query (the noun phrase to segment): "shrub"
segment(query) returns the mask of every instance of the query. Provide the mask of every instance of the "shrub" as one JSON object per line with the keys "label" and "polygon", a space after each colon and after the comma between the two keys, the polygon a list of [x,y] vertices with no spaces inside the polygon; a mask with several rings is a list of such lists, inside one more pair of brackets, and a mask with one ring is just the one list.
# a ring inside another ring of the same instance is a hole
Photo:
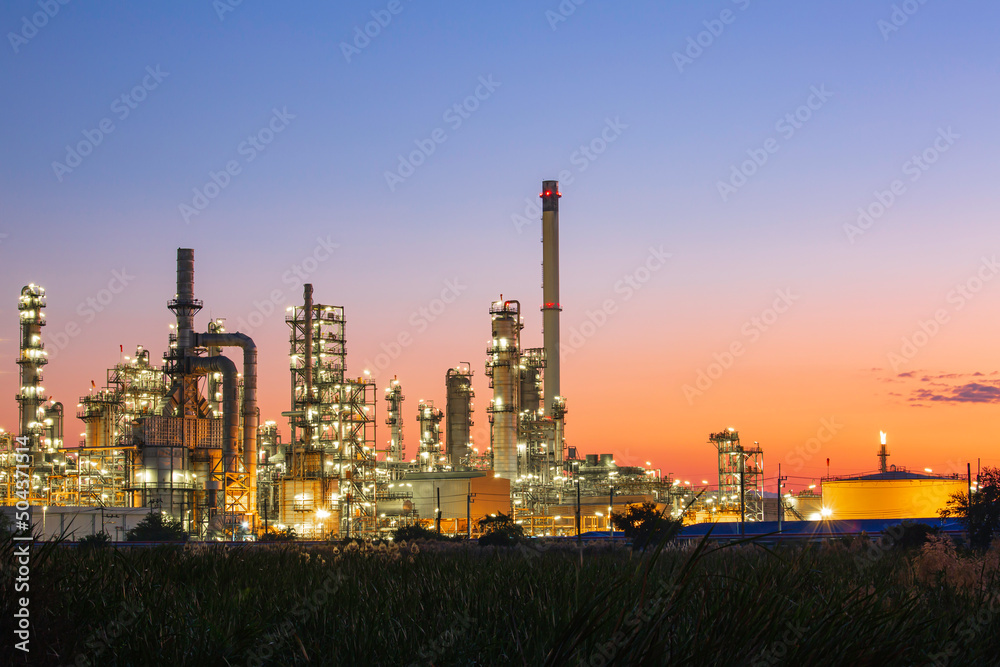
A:
{"label": "shrub", "polygon": [[400,527],[393,531],[393,539],[395,542],[406,541],[411,541],[419,539],[429,540],[450,541],[457,539],[436,532],[418,524]]}
{"label": "shrub", "polygon": [[612,512],[611,520],[615,528],[621,531],[633,541],[633,548],[643,549],[650,544],[657,544],[674,538],[683,526],[680,521],[664,518],[663,514],[657,510],[655,503],[645,502],[640,505],[633,504],[627,506],[624,512]]}
{"label": "shrub", "polygon": [[103,531],[82,537],[78,542],[79,548],[86,549],[100,548],[110,545],[112,541],[110,535]]}
{"label": "shrub", "polygon": [[488,516],[480,519],[478,523],[483,534],[478,541],[480,546],[513,546],[519,543],[524,537],[523,529],[519,524],[515,523],[512,517],[499,512],[496,516]]}
{"label": "shrub", "polygon": [[883,533],[883,541],[889,546],[905,550],[923,547],[932,535],[937,535],[938,530],[926,524],[920,523],[905,522],[887,528]]}
{"label": "shrub", "polygon": [[272,529],[265,532],[259,537],[258,541],[263,542],[289,542],[297,539],[296,530],[292,527],[286,527],[285,529],[279,530]]}
{"label": "shrub", "polygon": [[127,532],[126,537],[127,541],[187,541],[189,536],[183,528],[181,522],[172,520],[161,513],[149,512],[143,520],[132,529]]}

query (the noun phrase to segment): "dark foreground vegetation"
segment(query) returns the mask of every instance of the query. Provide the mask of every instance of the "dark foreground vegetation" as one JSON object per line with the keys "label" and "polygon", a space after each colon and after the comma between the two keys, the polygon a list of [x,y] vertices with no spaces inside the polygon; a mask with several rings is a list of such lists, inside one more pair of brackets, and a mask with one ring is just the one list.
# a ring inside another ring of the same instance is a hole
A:
{"label": "dark foreground vegetation", "polygon": [[[73,665],[605,665],[937,664],[995,665],[1000,635],[999,550],[959,553],[948,540],[920,530],[903,532],[878,545],[865,538],[819,546],[769,549],[756,545],[674,544],[635,550],[622,546],[540,542],[527,539],[509,547],[417,539],[407,543],[304,546],[288,543],[265,545],[176,545],[146,548],[44,546],[34,551],[30,581],[32,636],[30,664]],[[13,650],[13,543],[2,544],[2,664],[23,664],[25,655]]]}

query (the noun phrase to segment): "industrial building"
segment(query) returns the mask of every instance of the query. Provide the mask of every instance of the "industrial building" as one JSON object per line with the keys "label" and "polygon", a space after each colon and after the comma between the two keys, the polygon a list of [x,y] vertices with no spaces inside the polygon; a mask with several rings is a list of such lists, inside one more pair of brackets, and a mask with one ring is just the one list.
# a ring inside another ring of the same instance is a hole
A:
{"label": "industrial building", "polygon": [[[76,415],[85,427],[81,442],[64,443],[64,409],[43,389],[42,372],[48,360],[41,331],[45,324],[45,289],[32,283],[21,290],[18,305],[20,327],[18,439],[0,430],[0,506],[24,501],[40,512],[47,530],[56,515],[61,530],[70,521],[76,531],[96,530],[95,511],[125,517],[155,509],[179,521],[199,539],[249,539],[267,529],[290,529],[307,538],[377,536],[417,521],[450,533],[472,533],[479,518],[500,512],[509,513],[532,535],[564,535],[580,530],[608,530],[610,513],[633,503],[650,502],[683,520],[764,522],[772,514],[794,519],[885,517],[927,514],[960,486],[960,481],[883,469],[879,475],[825,481],[821,492],[765,499],[763,450],[757,442],[745,446],[734,427],[709,434],[719,468],[715,491],[663,475],[650,467],[620,465],[608,454],[579,456],[566,439],[567,403],[560,386],[559,190],[557,181],[543,181],[541,190],[543,279],[541,347],[532,347],[525,333],[521,301],[503,296],[489,304],[489,336],[483,369],[491,391],[488,404],[489,442],[473,442],[475,373],[469,361],[444,370],[445,406],[423,399],[407,414],[402,382],[394,376],[378,400],[376,384],[364,373],[352,377],[348,369],[345,307],[316,302],[312,283],[304,285],[301,303],[288,306],[290,388],[286,440],[277,419],[261,421],[257,401],[257,347],[249,335],[227,331],[224,319],[212,319],[200,330],[195,321],[204,304],[195,297],[194,249],[177,249],[176,294],[166,303],[174,318],[161,365],[141,346],[107,370],[103,386],[93,385],[78,401]],[[15,442],[27,450],[29,489],[19,488]],[[384,400],[385,419],[376,415]],[[417,422],[415,434],[403,424]],[[408,449],[403,433],[415,440]]]}

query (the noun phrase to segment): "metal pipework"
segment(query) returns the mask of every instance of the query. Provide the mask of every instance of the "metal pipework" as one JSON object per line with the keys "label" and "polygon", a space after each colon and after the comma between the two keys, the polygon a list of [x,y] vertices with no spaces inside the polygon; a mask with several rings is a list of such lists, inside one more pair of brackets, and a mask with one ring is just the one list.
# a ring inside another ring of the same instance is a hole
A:
{"label": "metal pipework", "polygon": [[559,200],[558,181],[543,181],[541,197],[542,201],[543,285],[543,336],[546,359],[546,368],[544,376],[544,414],[549,417],[553,417],[553,407],[555,399],[560,396],[560,361],[559,354],[560,332],[559,261]]}
{"label": "metal pipework", "polygon": [[[204,333],[192,335],[195,346],[216,347],[241,347],[243,351],[243,395],[243,421],[244,425],[243,442],[243,456],[244,466],[249,478],[250,500],[251,512],[256,506],[257,434],[259,417],[257,409],[257,350],[253,339],[243,333]],[[224,378],[223,397],[224,404],[228,401],[229,381]],[[233,386],[233,400],[238,402],[234,377]],[[234,416],[239,406],[234,406],[233,412]],[[235,446],[236,435],[233,440]]]}
{"label": "metal pipework", "polygon": [[189,357],[186,361],[186,370],[188,374],[197,375],[215,372],[220,372],[223,376],[223,420],[225,437],[223,454],[224,470],[228,472],[235,471],[234,465],[237,449],[239,424],[238,419],[238,400],[237,383],[238,373],[235,363],[224,355],[213,357]]}

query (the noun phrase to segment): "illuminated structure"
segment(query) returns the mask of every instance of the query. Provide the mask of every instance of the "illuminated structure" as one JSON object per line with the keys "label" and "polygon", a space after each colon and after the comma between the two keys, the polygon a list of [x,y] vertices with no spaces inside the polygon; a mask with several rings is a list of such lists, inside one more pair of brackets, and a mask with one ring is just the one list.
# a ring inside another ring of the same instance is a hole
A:
{"label": "illuminated structure", "polygon": [[286,320],[291,330],[290,364],[292,380],[292,409],[282,414],[289,418],[291,437],[286,449],[287,472],[280,481],[280,524],[293,527],[299,535],[320,536],[330,534],[341,537],[375,532],[376,524],[377,475],[376,470],[374,382],[363,378],[345,379],[346,357],[344,308],[313,303],[312,284],[305,284],[302,306],[290,307]]}
{"label": "illuminated structure", "polygon": [[403,428],[402,405],[405,398],[398,380],[394,378],[390,382],[390,386],[385,389],[385,398],[387,406],[387,416],[385,422],[389,428],[390,436],[387,443],[386,458],[386,464],[389,471],[389,479],[395,480],[399,478],[401,471],[405,466],[405,448],[403,440]]}
{"label": "illuminated structure", "polygon": [[755,442],[752,448],[745,448],[740,442],[738,431],[730,429],[709,435],[709,441],[717,448],[718,458],[718,511],[723,512],[737,511],[743,521],[763,521],[764,508],[763,497],[763,451]]}
{"label": "illuminated structure", "polygon": [[472,419],[474,392],[472,386],[473,374],[467,363],[458,367],[448,369],[445,380],[446,386],[446,434],[445,453],[449,467],[455,468],[468,462],[472,449],[471,429],[474,423]]}
{"label": "illuminated structure", "polygon": [[430,472],[442,469],[447,465],[447,458],[441,448],[440,424],[444,416],[441,410],[435,408],[433,401],[419,401],[417,419],[420,431],[420,441],[417,461],[417,465],[421,471]]}

